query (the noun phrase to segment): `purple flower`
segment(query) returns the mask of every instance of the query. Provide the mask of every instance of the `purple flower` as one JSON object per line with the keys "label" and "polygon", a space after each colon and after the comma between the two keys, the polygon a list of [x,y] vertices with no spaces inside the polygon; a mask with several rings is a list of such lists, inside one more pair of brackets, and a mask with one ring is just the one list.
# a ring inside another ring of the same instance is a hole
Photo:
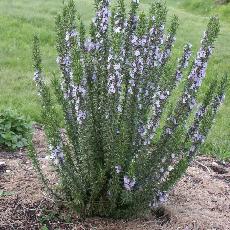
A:
{"label": "purple flower", "polygon": [[165,132],[167,133],[165,134],[171,135],[172,133],[172,129],[170,128],[166,128]]}
{"label": "purple flower", "polygon": [[63,151],[61,147],[62,146],[58,146],[54,147],[50,145],[50,149],[51,153],[50,158],[54,163],[54,164],[58,165],[59,164],[63,164],[64,160],[64,156]]}
{"label": "purple flower", "polygon": [[135,51],[135,56],[140,56],[140,51],[138,50]]}
{"label": "purple flower", "polygon": [[198,110],[196,114],[197,119],[198,118],[202,118],[204,114],[204,112],[203,108],[202,108]]}
{"label": "purple flower", "polygon": [[168,97],[163,94],[165,93],[161,93],[159,96],[160,101],[161,100],[164,100]]}
{"label": "purple flower", "polygon": [[80,125],[81,125],[86,118],[86,112],[80,110],[79,112],[78,110],[78,113],[77,120]]}
{"label": "purple flower", "polygon": [[191,98],[190,102],[189,103],[189,108],[192,109],[195,107],[196,103],[196,102],[195,98]]}
{"label": "purple flower", "polygon": [[99,42],[104,42],[101,39],[102,36],[107,32],[109,19],[110,15],[109,8],[108,10],[110,0],[103,0],[94,20],[94,23],[98,30],[98,34],[96,36],[99,40]]}
{"label": "purple flower", "polygon": [[144,126],[140,126],[138,129],[138,133],[143,137],[145,135],[146,131],[145,127]]}
{"label": "purple flower", "polygon": [[163,192],[158,191],[155,196],[153,201],[150,202],[149,206],[152,207],[159,207],[160,204],[161,206],[161,204],[166,202],[168,198],[168,194],[167,193],[163,191]]}
{"label": "purple flower", "polygon": [[121,27],[116,27],[114,30],[115,33],[120,33],[121,31]]}
{"label": "purple flower", "polygon": [[133,91],[131,87],[128,88],[128,92],[131,96],[133,93]]}
{"label": "purple flower", "polygon": [[147,38],[145,37],[143,37],[140,41],[141,46],[145,46],[147,42]]}
{"label": "purple flower", "polygon": [[66,35],[65,39],[67,43],[70,39],[71,38],[76,37],[77,36],[77,32],[75,28],[74,30],[73,30],[69,32],[67,30]]}
{"label": "purple flower", "polygon": [[116,93],[115,84],[114,86],[113,81],[110,85],[109,83],[108,92],[109,94],[113,94]]}
{"label": "purple flower", "polygon": [[165,203],[166,202],[168,198],[168,194],[165,192],[158,192],[157,196],[157,200],[161,203]]}
{"label": "purple flower", "polygon": [[86,91],[85,87],[81,86],[80,85],[78,89],[79,93],[82,93],[80,94],[84,97],[85,96],[87,91]]}
{"label": "purple flower", "polygon": [[131,80],[130,78],[129,83],[132,87],[135,87],[135,81],[132,79]]}
{"label": "purple flower", "polygon": [[120,63],[116,64],[114,66],[115,71],[116,70],[120,70],[121,68],[121,67]]}
{"label": "purple flower", "polygon": [[199,141],[197,142],[203,143],[204,141],[204,136],[197,131],[197,132],[194,133],[193,137],[192,137],[194,142]]}
{"label": "purple flower", "polygon": [[161,106],[160,101],[158,100],[156,100],[155,105],[156,108],[160,108]]}
{"label": "purple flower", "polygon": [[72,62],[71,58],[69,54],[66,54],[66,55],[62,57],[58,56],[56,60],[58,64],[59,64],[62,66],[60,67],[64,67],[64,69],[66,72],[70,72],[70,67]]}
{"label": "purple flower", "polygon": [[138,40],[137,36],[135,35],[133,35],[131,41],[132,44],[136,44]]}
{"label": "purple flower", "polygon": [[87,38],[84,44],[84,46],[87,52],[88,51],[89,52],[95,49],[95,44],[91,41],[92,40],[88,38],[88,40]]}
{"label": "purple flower", "polygon": [[34,81],[37,82],[39,81],[40,77],[40,73],[37,69],[34,73]]}
{"label": "purple flower", "polygon": [[181,81],[183,76],[181,71],[177,70],[176,73],[176,80],[177,82]]}
{"label": "purple flower", "polygon": [[116,165],[115,168],[116,173],[118,174],[122,171],[122,167],[120,165]]}
{"label": "purple flower", "polygon": [[131,191],[136,183],[136,182],[135,178],[132,179],[127,176],[124,176],[124,186],[127,191]]}

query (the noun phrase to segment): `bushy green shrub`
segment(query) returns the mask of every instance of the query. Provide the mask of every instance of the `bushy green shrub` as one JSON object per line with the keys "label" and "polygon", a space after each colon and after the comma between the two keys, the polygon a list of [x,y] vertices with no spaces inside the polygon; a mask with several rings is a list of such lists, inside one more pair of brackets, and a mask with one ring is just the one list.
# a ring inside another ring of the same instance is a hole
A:
{"label": "bushy green shrub", "polygon": [[[123,0],[117,0],[110,14],[109,0],[95,0],[96,15],[90,26],[89,36],[80,17],[76,17],[76,11],[73,0],[64,6],[63,12],[56,18],[58,62],[61,74],[53,79],[53,86],[58,102],[62,109],[65,126],[64,132],[57,117],[60,113],[56,108],[50,87],[45,83],[42,68],[38,36],[34,37],[34,66],[35,70],[34,79],[37,85],[41,101],[46,134],[50,148],[49,153],[59,179],[59,189],[54,189],[42,172],[36,153],[31,145],[30,155],[36,168],[50,192],[68,206],[74,208],[82,215],[94,215],[120,217],[138,214],[157,206],[165,200],[168,192],[183,174],[205,140],[213,122],[218,108],[223,100],[226,83],[226,78],[212,83],[206,93],[202,103],[196,103],[198,91],[206,74],[207,64],[213,50],[213,44],[219,32],[219,20],[215,17],[211,17],[202,39],[200,49],[191,63],[191,44],[186,44],[177,65],[171,55],[176,33],[178,26],[178,18],[174,15],[167,31],[165,27],[167,10],[162,1],[155,1],[152,5],[148,14],[143,13],[137,14],[139,1],[132,0],[128,14]],[[159,129],[167,103],[172,93],[179,85],[183,88],[177,97],[177,103],[170,111],[162,129]]]}
{"label": "bushy green shrub", "polygon": [[27,119],[23,116],[12,110],[4,110],[0,112],[0,146],[1,148],[13,150],[27,146],[27,137],[28,133],[30,130],[31,126]]}
{"label": "bushy green shrub", "polygon": [[215,2],[218,4],[225,4],[230,3],[230,0],[216,0]]}

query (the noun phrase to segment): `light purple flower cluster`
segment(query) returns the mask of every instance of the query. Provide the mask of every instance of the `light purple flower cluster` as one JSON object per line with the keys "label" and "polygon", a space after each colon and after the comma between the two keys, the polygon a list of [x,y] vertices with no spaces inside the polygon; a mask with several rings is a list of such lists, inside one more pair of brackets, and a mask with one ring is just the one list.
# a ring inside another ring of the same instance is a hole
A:
{"label": "light purple flower cluster", "polygon": [[40,81],[40,73],[37,69],[34,73],[34,80],[36,83]]}
{"label": "light purple flower cluster", "polygon": [[[79,84],[74,83],[73,76],[73,69],[72,67],[73,63],[73,59],[71,53],[71,47],[77,44],[73,44],[78,41],[78,32],[74,29],[69,32],[70,31],[66,31],[65,43],[66,49],[66,54],[62,56],[58,56],[56,61],[60,65],[60,69],[62,70],[63,79],[64,79],[62,83],[61,84],[61,88],[63,92],[64,96],[64,98],[69,105],[69,110],[68,114],[69,118],[73,120],[75,116],[79,125],[83,124],[82,123],[86,118],[86,113],[83,108],[84,100],[83,100],[87,93],[87,91],[85,74],[83,71],[83,76],[81,76],[81,80]],[[83,67],[85,66],[84,61],[82,57],[80,57],[78,61],[80,62]]]}
{"label": "light purple flower cluster", "polygon": [[176,40],[176,36],[175,38],[174,34],[169,34],[166,39],[165,43],[165,47],[162,53],[161,54],[160,61],[161,65],[165,64],[167,59],[170,57],[172,48],[173,46],[173,44]]}
{"label": "light purple flower cluster", "polygon": [[155,196],[153,201],[151,203],[150,201],[149,207],[153,208],[157,208],[158,207],[164,203],[168,200],[168,194],[166,192],[162,191],[159,191],[155,194],[157,195]]}
{"label": "light purple flower cluster", "polygon": [[72,61],[70,53],[67,53],[65,56],[61,57],[57,57],[57,59],[56,60],[63,72],[63,75],[68,78],[71,78],[72,75],[71,68]]}
{"label": "light purple flower cluster", "polygon": [[[143,136],[145,136],[144,141],[143,139],[143,144],[146,145],[150,144],[153,139],[155,135],[156,130],[159,124],[159,120],[161,116],[162,112],[162,108],[167,100],[170,94],[169,90],[164,91],[160,91],[158,87],[158,91],[155,93],[153,101],[154,112],[152,116],[150,118],[148,122],[144,127],[145,131]],[[184,48],[184,51],[181,59],[179,59],[179,63],[176,72],[175,76],[176,74],[175,85],[180,79],[177,78],[178,74],[180,73],[181,78],[182,76],[182,70],[186,68],[188,65],[189,60],[191,56],[191,44],[187,44]],[[168,136],[172,134],[172,129],[168,127],[169,128],[166,128],[165,132]],[[195,102],[193,100],[190,106],[194,106]],[[175,126],[176,124],[176,118],[173,118],[174,122],[173,122]]]}
{"label": "light purple flower cluster", "polygon": [[153,15],[152,20],[153,26],[150,28],[148,36],[149,37],[148,42],[149,49],[149,53],[147,61],[147,64],[153,68],[159,66],[161,63],[162,55],[160,50],[160,46],[163,45],[164,41],[164,30],[165,26],[162,24],[158,26],[156,26],[155,20],[156,20],[154,16]]}
{"label": "light purple flower cluster", "polygon": [[49,147],[50,149],[50,154],[51,152],[50,158],[53,162],[55,165],[59,165],[63,164],[64,160],[64,156],[63,151],[61,145],[56,146],[54,147],[50,145]]}
{"label": "light purple flower cluster", "polygon": [[191,51],[192,45],[190,43],[185,45],[183,54],[182,58],[178,60],[178,64],[176,72],[176,83],[180,82],[182,80],[183,76],[182,70],[188,67],[190,56],[191,58],[192,53]]}
{"label": "light purple flower cluster", "polygon": [[205,138],[200,132],[199,129],[200,122],[201,122],[204,116],[207,111],[207,108],[203,106],[200,106],[200,107],[196,113],[194,122],[193,123],[191,126],[188,131],[188,137],[191,139],[192,143],[191,147],[190,147],[188,155],[191,157],[195,154],[198,145],[204,142]]}
{"label": "light purple flower cluster", "polygon": [[124,175],[124,186],[127,191],[131,191],[134,187],[136,183],[136,182],[135,178],[130,178],[130,177],[126,175],[125,177]]}
{"label": "light purple flower cluster", "polygon": [[114,16],[114,24],[113,33],[114,31],[115,35],[119,35],[124,34],[128,24],[126,19],[124,18],[123,13],[125,12],[116,12]]}
{"label": "light purple flower cluster", "polygon": [[85,50],[85,51],[89,52],[97,50],[101,49],[100,48],[100,44],[98,43],[93,42],[92,39],[88,38],[85,40],[84,46]]}
{"label": "light purple flower cluster", "polygon": [[72,78],[69,78],[68,82],[62,82],[62,86],[61,88],[63,92],[65,101],[69,103],[70,103],[70,107],[74,106],[74,111],[73,108],[69,115],[73,116],[77,116],[77,120],[79,125],[83,124],[82,123],[86,118],[86,112],[81,109],[83,109],[82,106],[83,100],[87,93],[84,81],[83,80],[81,85],[75,85]]}
{"label": "light purple flower cluster", "polygon": [[[199,88],[201,85],[203,79],[204,79],[206,72],[207,65],[208,59],[212,53],[212,48],[209,46],[205,46],[205,43],[200,49],[195,60],[192,70],[188,77],[189,81],[181,98],[181,102],[180,106],[186,108],[186,114],[193,109],[196,104],[196,93]],[[177,122],[176,123],[171,121],[165,129],[164,133],[165,132],[166,136],[169,135],[169,131],[168,133],[169,127],[171,130],[170,135],[173,134],[173,130],[177,127]],[[207,39],[207,35],[205,32],[203,40],[201,41],[206,41]],[[173,119],[177,121],[177,116],[177,115],[172,115]]]}
{"label": "light purple flower cluster", "polygon": [[66,49],[66,53],[64,55],[60,56],[58,56],[56,60],[57,64],[59,64],[64,76],[68,77],[68,78],[72,76],[71,67],[72,62],[71,53],[71,47],[75,41],[77,37],[78,33],[77,33],[76,29],[71,30],[73,31],[66,31],[65,43]]}
{"label": "light purple flower cluster", "polygon": [[201,47],[201,48],[198,53],[192,70],[189,76],[190,84],[190,89],[195,91],[199,90],[198,89],[201,85],[202,81],[206,75],[207,63],[209,57],[212,53],[212,49],[209,45],[209,47]]}
{"label": "light purple flower cluster", "polygon": [[216,96],[214,101],[212,105],[214,113],[216,113],[219,108],[221,105],[221,103],[222,105],[225,99],[225,95],[223,91],[220,95]]}
{"label": "light purple flower cluster", "polygon": [[65,40],[66,42],[66,46],[69,47],[71,46],[71,39],[77,37],[78,33],[77,33],[76,29],[71,30],[73,31],[68,31],[67,30]]}
{"label": "light purple flower cluster", "polygon": [[[211,105],[211,112],[213,115],[208,119],[213,119],[215,114],[216,114],[218,109],[222,103],[224,99],[224,95],[221,91],[221,94],[214,97],[213,101],[209,106],[200,106],[200,107],[196,113],[195,119],[188,131],[188,136],[191,140],[192,144],[189,150],[188,155],[192,158],[197,150],[198,146],[204,142],[206,138],[206,135],[200,132],[200,125],[202,121],[203,118],[209,114],[210,116],[210,107]],[[207,134],[207,130],[210,128],[206,128],[206,132]]]}
{"label": "light purple flower cluster", "polygon": [[[157,91],[154,97],[154,105],[153,103],[154,110],[153,115],[149,117],[149,119],[145,127],[146,131],[144,138],[144,145],[149,145],[153,139],[155,135],[158,125],[159,127],[159,122],[162,112],[162,107],[168,98],[170,94],[171,93],[167,90],[165,91]],[[172,133],[170,132],[172,131],[168,130],[169,133]]]}
{"label": "light purple flower cluster", "polygon": [[138,92],[137,97],[139,105],[138,106],[140,110],[142,107],[142,102],[143,92],[142,83],[144,82],[140,82],[140,77],[144,72],[145,62],[144,58],[147,53],[147,51],[145,47],[147,43],[147,38],[146,36],[142,36],[138,37],[138,36],[134,34],[130,37],[130,41],[132,45],[132,47],[133,59],[129,62],[130,68],[129,73],[129,77],[128,94],[133,95],[135,89],[138,88]]}
{"label": "light purple flower cluster", "polygon": [[81,125],[86,118],[86,112],[79,110],[77,116],[77,120],[80,125]]}
{"label": "light purple flower cluster", "polygon": [[117,174],[121,173],[122,169],[121,165],[116,165],[115,168],[115,170]]}
{"label": "light purple flower cluster", "polygon": [[110,0],[102,0],[98,10],[96,14],[96,16],[93,21],[97,29],[98,33],[96,35],[97,41],[98,39],[99,44],[102,44],[104,38],[103,37],[106,33],[108,29],[109,22],[109,18],[111,14],[109,10],[109,6]]}
{"label": "light purple flower cluster", "polygon": [[192,139],[194,142],[199,142],[203,143],[204,141],[204,136],[202,134],[201,135],[199,131],[196,131],[193,136]]}
{"label": "light purple flower cluster", "polygon": [[122,89],[122,78],[121,65],[120,58],[116,55],[114,53],[112,49],[110,49],[110,53],[108,57],[108,65],[107,67],[109,76],[108,78],[108,82],[107,84],[108,88],[108,92],[110,95],[113,94],[118,93],[120,97]]}
{"label": "light purple flower cluster", "polygon": [[36,69],[34,73],[34,80],[36,84],[36,85],[38,88],[38,96],[41,96],[42,91],[42,87],[43,83],[40,71]]}
{"label": "light purple flower cluster", "polygon": [[166,202],[168,198],[168,194],[165,192],[158,192],[157,197],[158,201],[161,203],[165,203]]}
{"label": "light purple flower cluster", "polygon": [[196,100],[194,96],[191,95],[189,91],[186,90],[183,95],[182,98],[182,102],[186,107],[187,105],[190,110],[193,109],[196,104]]}

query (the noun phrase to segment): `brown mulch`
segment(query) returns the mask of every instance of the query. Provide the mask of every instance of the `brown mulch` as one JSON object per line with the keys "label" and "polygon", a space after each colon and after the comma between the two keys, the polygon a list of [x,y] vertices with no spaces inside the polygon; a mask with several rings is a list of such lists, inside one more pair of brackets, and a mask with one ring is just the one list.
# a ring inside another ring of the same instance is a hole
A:
{"label": "brown mulch", "polygon": [[[0,162],[5,163],[1,165],[0,172],[0,230],[23,229],[27,230],[68,229],[88,230],[92,229],[117,230],[129,229],[138,230],[152,229],[156,230],[165,229],[172,230],[176,229],[185,230],[209,230],[213,229],[226,230],[230,229],[230,163],[221,162],[209,157],[198,157],[196,161],[190,166],[185,175],[170,194],[169,199],[165,206],[160,217],[149,216],[144,219],[126,220],[116,220],[97,218],[93,218],[82,220],[75,214],[70,214],[56,207],[51,199],[45,194],[44,189],[32,167],[25,151],[20,151],[16,153],[11,153],[0,151]],[[44,171],[52,175],[45,153],[45,144],[43,131],[37,128],[34,139],[40,159],[43,163]]]}

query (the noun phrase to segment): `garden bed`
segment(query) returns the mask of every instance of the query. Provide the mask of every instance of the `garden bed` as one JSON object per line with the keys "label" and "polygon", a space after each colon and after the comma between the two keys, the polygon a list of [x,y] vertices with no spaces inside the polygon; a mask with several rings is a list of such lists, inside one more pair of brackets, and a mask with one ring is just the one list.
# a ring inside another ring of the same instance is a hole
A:
{"label": "garden bed", "polygon": [[[11,153],[0,151],[0,230],[23,229],[44,229],[112,229],[116,230],[121,229],[138,229],[142,230],[147,229],[222,229],[230,229],[230,163],[221,162],[209,157],[197,157],[197,159],[189,168],[186,174],[171,193],[163,211],[159,217],[154,216],[149,216],[143,219],[127,220],[113,220],[97,218],[92,218],[84,220],[80,219],[76,214],[69,215],[63,209],[55,207],[51,199],[47,197],[39,180],[31,165],[25,151],[20,151],[16,153]],[[34,141],[35,141],[40,160],[43,161],[43,169],[50,174],[52,171],[49,166],[48,158],[46,157],[44,135],[42,129],[36,129]]]}

